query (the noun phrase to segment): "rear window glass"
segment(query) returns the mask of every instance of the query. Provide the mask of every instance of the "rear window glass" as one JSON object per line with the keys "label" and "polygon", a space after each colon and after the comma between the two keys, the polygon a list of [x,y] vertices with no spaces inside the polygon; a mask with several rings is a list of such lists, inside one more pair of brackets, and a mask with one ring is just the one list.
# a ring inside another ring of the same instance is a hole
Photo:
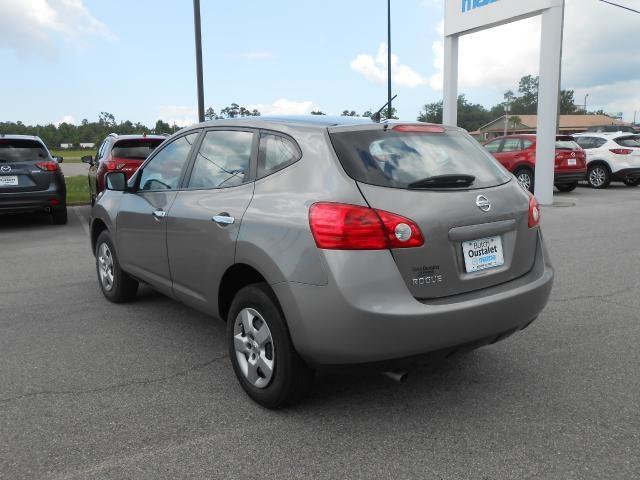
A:
{"label": "rear window glass", "polygon": [[615,139],[616,143],[624,147],[635,148],[640,148],[640,135],[636,136],[623,137]]}
{"label": "rear window glass", "polygon": [[139,159],[143,160],[147,158],[154,149],[164,141],[161,139],[146,139],[144,140],[123,140],[116,142],[112,150],[112,156],[116,158],[131,159]]}
{"label": "rear window glass", "polygon": [[0,163],[31,161],[36,161],[48,158],[49,156],[47,151],[41,143],[37,141],[24,139],[0,139]]}
{"label": "rear window glass", "polygon": [[407,188],[409,184],[431,177],[443,175],[471,175],[476,178],[471,188],[484,188],[506,183],[510,177],[491,155],[474,140],[463,132],[449,131],[442,133],[419,133],[377,129],[332,133],[330,136],[339,159],[347,174],[356,180],[365,183],[381,186],[399,188]]}
{"label": "rear window glass", "polygon": [[564,139],[560,139],[556,141],[556,149],[565,150],[579,150],[581,147],[573,140]]}

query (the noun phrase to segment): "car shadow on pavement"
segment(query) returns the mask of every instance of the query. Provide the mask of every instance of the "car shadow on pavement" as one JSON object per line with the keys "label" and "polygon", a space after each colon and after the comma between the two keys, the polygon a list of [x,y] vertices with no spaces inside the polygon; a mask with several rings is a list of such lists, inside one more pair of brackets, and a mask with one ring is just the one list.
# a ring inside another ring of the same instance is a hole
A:
{"label": "car shadow on pavement", "polygon": [[6,230],[8,231],[29,228],[36,228],[46,226],[52,226],[51,216],[43,212],[41,213],[17,214],[6,214],[0,215],[0,231]]}

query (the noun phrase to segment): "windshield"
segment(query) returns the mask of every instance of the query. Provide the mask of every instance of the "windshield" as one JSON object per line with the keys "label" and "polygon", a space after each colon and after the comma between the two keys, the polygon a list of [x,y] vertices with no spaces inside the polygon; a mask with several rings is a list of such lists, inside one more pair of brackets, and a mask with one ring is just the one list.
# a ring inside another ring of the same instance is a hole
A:
{"label": "windshield", "polygon": [[13,162],[38,161],[44,159],[48,159],[49,155],[43,144],[35,140],[21,139],[12,139],[0,138],[0,162],[4,163]]}
{"label": "windshield", "polygon": [[142,160],[146,159],[155,148],[163,142],[163,139],[143,139],[139,140],[123,140],[116,142],[112,150],[112,157],[123,159],[138,159]]}
{"label": "windshield", "polygon": [[465,175],[475,177],[470,188],[484,188],[506,183],[510,177],[491,155],[486,152],[478,143],[465,133],[456,131],[447,131],[440,133],[401,132],[391,129],[376,129],[331,133],[330,136],[338,157],[347,174],[358,181],[379,186],[402,188],[409,188],[411,184],[433,177]]}

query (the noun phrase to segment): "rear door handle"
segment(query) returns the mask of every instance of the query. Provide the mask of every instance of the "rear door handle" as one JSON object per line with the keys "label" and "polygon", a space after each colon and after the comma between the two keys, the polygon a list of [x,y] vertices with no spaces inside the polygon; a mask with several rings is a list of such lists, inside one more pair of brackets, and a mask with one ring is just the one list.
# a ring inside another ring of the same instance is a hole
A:
{"label": "rear door handle", "polygon": [[212,221],[213,221],[219,225],[223,226],[230,225],[235,223],[235,218],[226,213],[223,213],[219,214],[212,217]]}
{"label": "rear door handle", "polygon": [[161,219],[167,217],[168,213],[161,209],[157,209],[152,212],[152,215],[157,219]]}

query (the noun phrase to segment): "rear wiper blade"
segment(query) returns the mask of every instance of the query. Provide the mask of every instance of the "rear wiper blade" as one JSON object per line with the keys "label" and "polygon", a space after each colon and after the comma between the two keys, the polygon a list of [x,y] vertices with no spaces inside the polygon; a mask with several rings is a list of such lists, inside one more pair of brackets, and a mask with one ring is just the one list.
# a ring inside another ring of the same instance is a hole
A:
{"label": "rear wiper blade", "polygon": [[462,188],[470,186],[474,183],[476,177],[471,175],[461,174],[449,174],[434,176],[419,180],[408,185],[408,188],[416,189],[423,188]]}

